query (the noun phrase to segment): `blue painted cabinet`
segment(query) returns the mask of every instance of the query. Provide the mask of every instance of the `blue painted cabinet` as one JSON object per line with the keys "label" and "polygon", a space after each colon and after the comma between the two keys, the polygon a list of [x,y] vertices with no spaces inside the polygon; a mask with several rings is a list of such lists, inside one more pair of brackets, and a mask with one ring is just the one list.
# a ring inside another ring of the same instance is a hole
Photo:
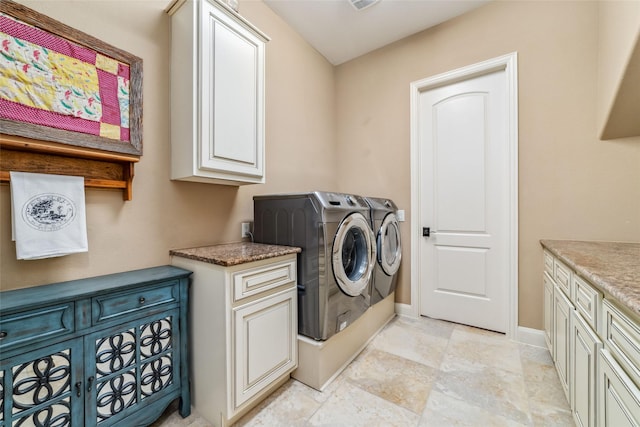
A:
{"label": "blue painted cabinet", "polygon": [[153,422],[174,399],[180,398],[180,413],[185,418],[190,412],[187,309],[190,271],[170,266],[158,267],[0,293],[0,427],[18,425],[53,426],[145,426]]}

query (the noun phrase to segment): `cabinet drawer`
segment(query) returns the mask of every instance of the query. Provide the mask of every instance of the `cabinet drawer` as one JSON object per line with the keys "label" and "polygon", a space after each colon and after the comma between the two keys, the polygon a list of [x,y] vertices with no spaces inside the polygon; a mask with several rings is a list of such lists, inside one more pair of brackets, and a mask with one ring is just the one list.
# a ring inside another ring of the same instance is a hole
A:
{"label": "cabinet drawer", "polygon": [[545,251],[543,251],[544,271],[544,272],[548,273],[550,277],[553,277],[554,271],[554,257],[549,252]]}
{"label": "cabinet drawer", "polygon": [[553,278],[555,282],[565,293],[565,295],[570,296],[571,294],[570,290],[571,284],[571,277],[572,275],[571,271],[567,266],[557,259],[554,259],[554,271]]}
{"label": "cabinet drawer", "polygon": [[602,305],[603,309],[603,333],[605,342],[614,357],[637,385],[640,385],[640,326],[608,301],[604,300]]}
{"label": "cabinet drawer", "polygon": [[177,303],[179,299],[178,286],[178,282],[171,282],[161,286],[141,288],[131,291],[118,293],[96,297],[92,298],[92,316],[93,324],[101,323],[133,313],[152,308],[164,309],[169,304]]}
{"label": "cabinet drawer", "polygon": [[233,273],[232,280],[234,292],[233,299],[237,301],[274,288],[290,283],[294,283],[296,279],[296,258],[251,269],[243,270]]}
{"label": "cabinet drawer", "polygon": [[5,316],[0,317],[0,350],[4,350],[12,347],[29,344],[40,341],[47,340],[74,332],[74,305],[72,301],[70,303],[55,305]]}
{"label": "cabinet drawer", "polygon": [[602,294],[584,280],[574,274],[573,278],[574,296],[573,301],[577,309],[593,330],[598,331],[598,308],[602,299]]}

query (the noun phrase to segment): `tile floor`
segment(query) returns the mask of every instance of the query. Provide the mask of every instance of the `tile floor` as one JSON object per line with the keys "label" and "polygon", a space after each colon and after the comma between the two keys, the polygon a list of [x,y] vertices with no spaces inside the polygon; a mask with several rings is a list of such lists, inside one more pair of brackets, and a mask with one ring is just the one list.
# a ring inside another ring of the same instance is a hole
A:
{"label": "tile floor", "polygon": [[[413,319],[396,316],[368,346],[322,393],[292,379],[236,423],[237,427],[268,426],[398,426],[402,427],[463,426],[574,426],[570,410],[547,349],[511,342],[501,334],[428,318]],[[152,427],[206,427],[211,425],[194,411],[188,418],[182,419],[175,410],[169,409]]]}

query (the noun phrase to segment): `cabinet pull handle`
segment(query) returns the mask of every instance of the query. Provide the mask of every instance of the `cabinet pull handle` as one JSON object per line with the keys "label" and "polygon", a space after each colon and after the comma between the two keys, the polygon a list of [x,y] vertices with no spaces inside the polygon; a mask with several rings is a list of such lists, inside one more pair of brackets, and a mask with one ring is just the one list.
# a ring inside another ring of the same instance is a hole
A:
{"label": "cabinet pull handle", "polygon": [[139,302],[141,305],[145,303],[145,301],[146,301],[144,297],[140,297],[139,300]]}
{"label": "cabinet pull handle", "polygon": [[77,397],[80,397],[81,395],[81,387],[82,383],[81,382],[77,382],[76,384],[75,382],[76,393]]}
{"label": "cabinet pull handle", "polygon": [[92,386],[93,380],[94,382],[94,377],[92,376],[90,377],[89,377],[87,381],[88,383],[87,388],[87,392],[91,392]]}
{"label": "cabinet pull handle", "polygon": [[8,334],[6,331],[0,331],[0,340],[6,338]]}

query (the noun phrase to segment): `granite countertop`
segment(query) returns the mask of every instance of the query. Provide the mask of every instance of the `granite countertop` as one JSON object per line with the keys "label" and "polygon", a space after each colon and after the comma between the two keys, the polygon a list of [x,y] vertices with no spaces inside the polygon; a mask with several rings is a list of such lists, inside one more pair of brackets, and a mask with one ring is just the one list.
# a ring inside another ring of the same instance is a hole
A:
{"label": "granite countertop", "polygon": [[558,240],[541,240],[542,245],[570,267],[575,270],[577,274],[616,299],[623,305],[636,314],[640,315],[640,243],[597,242]]}
{"label": "granite countertop", "polygon": [[301,248],[295,247],[245,242],[223,244],[191,248],[170,250],[170,255],[176,256],[224,266],[232,266],[259,260],[271,258],[289,254],[302,252]]}

